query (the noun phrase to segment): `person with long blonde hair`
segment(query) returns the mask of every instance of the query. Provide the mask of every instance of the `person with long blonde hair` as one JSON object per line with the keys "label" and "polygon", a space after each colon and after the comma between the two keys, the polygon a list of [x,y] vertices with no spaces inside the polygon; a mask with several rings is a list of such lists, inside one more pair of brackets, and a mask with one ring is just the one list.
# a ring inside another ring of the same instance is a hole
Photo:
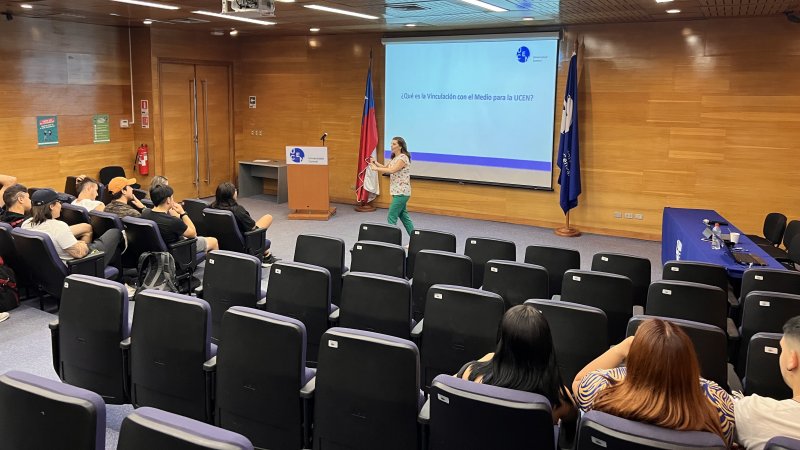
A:
{"label": "person with long blonde hair", "polygon": [[[681,431],[704,431],[718,434],[730,447],[734,433],[733,403],[731,397],[717,383],[701,378],[696,354],[692,342],[683,330],[672,322],[656,319],[643,321],[634,336],[629,337],[591,362],[578,373],[572,386],[579,406],[584,411],[593,409],[626,419]],[[626,367],[619,367],[624,362]]]}

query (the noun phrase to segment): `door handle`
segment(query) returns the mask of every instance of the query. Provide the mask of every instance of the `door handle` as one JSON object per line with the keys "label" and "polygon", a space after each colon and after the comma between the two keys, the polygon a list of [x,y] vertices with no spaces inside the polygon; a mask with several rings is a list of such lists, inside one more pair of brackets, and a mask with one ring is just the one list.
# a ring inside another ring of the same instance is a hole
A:
{"label": "door handle", "polygon": [[211,167],[209,151],[208,124],[208,97],[207,80],[201,80],[203,88],[203,96],[204,118],[205,126],[204,131],[205,147],[206,169],[207,169],[205,181],[208,185],[211,178]]}
{"label": "door handle", "polygon": [[197,106],[197,92],[196,79],[192,78],[190,81],[192,96],[193,127],[193,140],[195,152],[195,175],[193,183],[196,187],[199,183],[199,148]]}

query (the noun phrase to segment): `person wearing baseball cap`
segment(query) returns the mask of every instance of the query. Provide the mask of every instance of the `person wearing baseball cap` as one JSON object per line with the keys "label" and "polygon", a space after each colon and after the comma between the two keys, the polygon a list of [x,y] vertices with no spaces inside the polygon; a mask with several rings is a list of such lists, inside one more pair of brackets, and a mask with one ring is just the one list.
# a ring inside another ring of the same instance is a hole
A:
{"label": "person wearing baseball cap", "polygon": [[144,204],[134,195],[132,185],[136,184],[136,178],[128,179],[124,177],[115,177],[109,183],[107,187],[112,195],[112,200],[106,205],[105,212],[114,213],[121,217],[129,216],[132,217],[139,217],[145,208]]}
{"label": "person wearing baseball cap", "polygon": [[110,229],[93,242],[91,228],[77,238],[65,222],[58,220],[61,212],[61,203],[58,199],[58,193],[51,189],[39,189],[30,196],[32,205],[31,212],[32,217],[23,222],[21,228],[45,233],[49,235],[57,252],[62,261],[83,258],[91,252],[96,250],[105,252],[104,263],[107,267],[117,254],[119,245],[122,235],[119,229]]}

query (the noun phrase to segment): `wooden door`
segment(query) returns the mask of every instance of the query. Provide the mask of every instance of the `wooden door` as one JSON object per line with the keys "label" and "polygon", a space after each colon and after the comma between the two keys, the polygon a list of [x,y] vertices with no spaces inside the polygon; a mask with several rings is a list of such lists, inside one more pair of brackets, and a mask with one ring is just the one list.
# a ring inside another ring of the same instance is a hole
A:
{"label": "wooden door", "polygon": [[200,181],[198,185],[198,196],[203,197],[213,196],[217,187],[220,183],[232,180],[232,167],[231,163],[232,145],[231,140],[232,136],[231,127],[232,118],[230,105],[231,101],[229,74],[229,66],[205,65],[197,65],[196,70],[196,78],[198,82],[198,117],[203,118],[199,123],[199,166]]}
{"label": "wooden door", "polygon": [[164,159],[164,174],[169,180],[170,185],[175,191],[176,199],[193,198],[197,195],[196,179],[195,124],[195,70],[193,64],[161,63],[159,80],[161,96],[162,148]]}

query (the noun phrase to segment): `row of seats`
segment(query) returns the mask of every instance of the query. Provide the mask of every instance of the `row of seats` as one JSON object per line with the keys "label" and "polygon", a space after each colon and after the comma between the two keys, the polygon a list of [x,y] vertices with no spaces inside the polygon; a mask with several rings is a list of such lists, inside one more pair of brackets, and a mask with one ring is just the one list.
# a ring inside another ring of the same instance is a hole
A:
{"label": "row of seats", "polygon": [[[751,235],[747,236],[772,257],[793,270],[796,264],[800,264],[800,241],[794,244],[795,237],[800,236],[800,220],[793,220],[787,223],[787,218],[784,214],[773,212],[766,215],[763,227],[763,236]],[[779,248],[782,241],[784,248]]]}

